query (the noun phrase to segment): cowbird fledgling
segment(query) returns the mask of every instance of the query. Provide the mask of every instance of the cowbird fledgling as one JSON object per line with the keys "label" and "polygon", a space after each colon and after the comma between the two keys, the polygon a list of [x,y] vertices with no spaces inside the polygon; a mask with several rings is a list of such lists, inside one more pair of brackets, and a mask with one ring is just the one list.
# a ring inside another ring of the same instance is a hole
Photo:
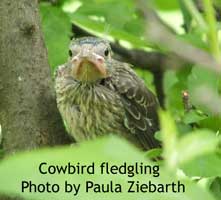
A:
{"label": "cowbird fledgling", "polygon": [[156,98],[152,92],[145,87],[144,83],[135,73],[131,68],[129,64],[117,61],[112,58],[112,52],[109,43],[105,40],[93,37],[82,37],[84,38],[74,39],[71,43],[69,52],[70,56],[69,62],[57,68],[56,75],[56,87],[57,104],[60,112],[66,124],[69,134],[78,142],[90,139],[110,133],[117,134],[126,138],[143,149],[147,149],[159,147],[159,142],[154,138],[154,134],[158,129],[157,106],[158,106]]}

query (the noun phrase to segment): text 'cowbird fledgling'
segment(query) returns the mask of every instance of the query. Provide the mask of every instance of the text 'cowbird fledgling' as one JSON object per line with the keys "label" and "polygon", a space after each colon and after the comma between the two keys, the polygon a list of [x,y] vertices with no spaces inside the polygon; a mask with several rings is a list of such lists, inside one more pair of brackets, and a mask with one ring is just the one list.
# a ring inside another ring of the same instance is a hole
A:
{"label": "text 'cowbird fledgling'", "polygon": [[158,129],[157,106],[158,106],[156,98],[153,93],[146,88],[143,81],[139,78],[131,68],[129,64],[120,62],[115,60],[111,57],[112,53],[109,43],[105,40],[93,37],[84,37],[72,41],[70,47],[70,58],[68,62],[57,69],[56,76],[56,86],[57,104],[60,112],[66,124],[68,131],[73,138],[78,142],[90,139],[110,133],[117,134],[126,138],[143,149],[150,149],[155,147],[159,147],[159,142],[154,138],[154,134]]}

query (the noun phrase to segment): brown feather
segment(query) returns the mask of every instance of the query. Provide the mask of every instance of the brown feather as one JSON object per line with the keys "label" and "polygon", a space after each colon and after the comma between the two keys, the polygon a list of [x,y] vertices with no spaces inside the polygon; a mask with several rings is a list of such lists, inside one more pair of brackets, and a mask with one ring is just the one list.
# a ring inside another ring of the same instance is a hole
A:
{"label": "brown feather", "polygon": [[125,110],[126,115],[124,121],[125,128],[127,129],[128,134],[133,134],[138,141],[144,149],[154,148],[160,146],[159,142],[154,138],[154,134],[159,128],[157,113],[157,109],[158,105],[156,98],[152,92],[146,88],[144,83],[132,70],[128,64],[123,63],[115,61],[112,61],[112,65],[116,68],[114,73],[111,78],[111,82],[114,86],[115,90],[119,93],[123,105]]}

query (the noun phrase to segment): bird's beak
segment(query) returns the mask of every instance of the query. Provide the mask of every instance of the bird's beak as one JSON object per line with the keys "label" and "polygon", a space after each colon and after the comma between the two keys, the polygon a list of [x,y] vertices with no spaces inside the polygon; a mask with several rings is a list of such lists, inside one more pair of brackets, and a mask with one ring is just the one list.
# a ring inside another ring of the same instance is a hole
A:
{"label": "bird's beak", "polygon": [[108,77],[107,76],[107,72],[105,63],[103,57],[97,54],[93,53],[88,53],[84,51],[82,52],[71,59],[71,61],[73,68],[73,75],[77,80],[82,81],[89,82],[93,82],[100,79]]}

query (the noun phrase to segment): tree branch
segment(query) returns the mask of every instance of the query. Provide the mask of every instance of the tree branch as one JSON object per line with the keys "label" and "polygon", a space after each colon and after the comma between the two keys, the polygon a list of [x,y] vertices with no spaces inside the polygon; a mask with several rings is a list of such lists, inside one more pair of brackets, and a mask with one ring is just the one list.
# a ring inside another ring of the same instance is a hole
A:
{"label": "tree branch", "polygon": [[139,10],[142,12],[145,19],[146,30],[146,34],[145,37],[152,40],[153,42],[157,44],[165,47],[172,53],[183,59],[187,62],[193,63],[205,68],[212,70],[216,72],[221,73],[221,63],[216,61],[213,56],[212,56],[208,53],[207,52],[181,40],[178,40],[175,35],[168,30],[161,22],[161,21],[156,13],[149,5],[146,1],[142,0],[138,0],[138,1],[137,5]]}

